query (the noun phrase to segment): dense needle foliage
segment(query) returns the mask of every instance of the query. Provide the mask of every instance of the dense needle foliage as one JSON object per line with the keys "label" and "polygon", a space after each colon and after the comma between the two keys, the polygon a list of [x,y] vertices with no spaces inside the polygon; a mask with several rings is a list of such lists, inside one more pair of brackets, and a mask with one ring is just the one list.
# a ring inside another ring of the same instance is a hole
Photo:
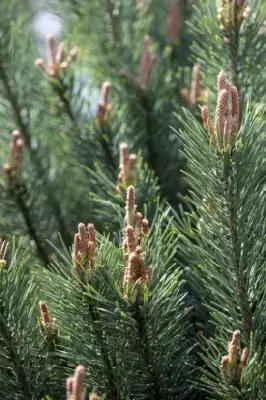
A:
{"label": "dense needle foliage", "polygon": [[41,43],[32,32],[32,15],[27,3],[16,0],[2,0],[0,4],[0,157],[2,168],[0,181],[0,397],[9,400],[80,400],[84,399],[146,400],[264,400],[266,390],[265,256],[266,132],[265,118],[266,8],[263,0],[101,0],[49,0],[42,5],[43,10],[52,12],[60,18],[63,28],[59,38],[51,34]]}

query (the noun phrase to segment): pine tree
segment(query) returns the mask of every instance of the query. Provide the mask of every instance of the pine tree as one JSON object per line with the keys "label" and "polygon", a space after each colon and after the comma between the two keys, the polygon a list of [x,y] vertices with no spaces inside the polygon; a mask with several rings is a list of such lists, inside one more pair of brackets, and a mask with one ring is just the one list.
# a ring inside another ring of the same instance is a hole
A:
{"label": "pine tree", "polygon": [[[78,0],[50,1],[49,8],[60,16],[64,25],[64,42],[50,35],[45,40],[46,58],[40,58],[37,45],[29,29],[30,15],[28,8],[20,2],[3,0],[0,5],[1,34],[0,43],[0,67],[2,140],[1,153],[3,172],[1,177],[0,310],[0,394],[3,399],[37,400],[128,399],[187,399],[261,400],[265,398],[264,304],[265,212],[264,208],[265,82],[263,68],[266,56],[264,22],[266,9],[263,1],[228,0],[212,1],[106,0],[102,2]],[[88,98],[89,85],[99,89],[99,98],[94,112]]]}

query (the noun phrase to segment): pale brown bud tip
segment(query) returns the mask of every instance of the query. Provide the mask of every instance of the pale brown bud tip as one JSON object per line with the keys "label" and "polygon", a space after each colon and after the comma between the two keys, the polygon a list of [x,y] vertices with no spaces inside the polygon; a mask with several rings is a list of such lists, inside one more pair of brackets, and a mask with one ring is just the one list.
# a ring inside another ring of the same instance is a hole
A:
{"label": "pale brown bud tip", "polygon": [[83,390],[84,386],[83,388],[85,373],[85,369],[83,365],[78,365],[76,368],[74,376],[73,387],[73,394],[75,399],[80,399],[82,398]]}
{"label": "pale brown bud tip", "polygon": [[223,371],[226,367],[227,367],[229,363],[229,359],[228,356],[223,356],[221,360],[221,362],[220,366]]}
{"label": "pale brown bud tip", "polygon": [[53,42],[55,39],[54,35],[51,33],[47,35],[47,41],[49,42]]}
{"label": "pale brown bud tip", "polygon": [[147,219],[143,219],[142,224],[142,231],[145,236],[148,235],[149,231],[148,221]]}
{"label": "pale brown bud tip", "polygon": [[45,71],[44,60],[41,58],[37,58],[34,63],[36,67],[43,71],[43,72]]}
{"label": "pale brown bud tip", "polygon": [[110,81],[107,81],[103,82],[101,90],[101,103],[106,106],[108,103],[108,99],[111,87],[112,86]]}
{"label": "pale brown bud tip", "polygon": [[136,222],[138,222],[138,223],[142,222],[143,217],[141,213],[139,212],[137,212],[135,218],[136,218]]}
{"label": "pale brown bud tip", "polygon": [[112,85],[110,81],[105,81],[103,84],[103,90],[107,90],[111,88]]}
{"label": "pale brown bud tip", "polygon": [[128,145],[125,143],[121,143],[120,146],[120,168],[126,168],[128,160],[129,155],[128,154]]}
{"label": "pale brown bud tip", "polygon": [[89,398],[89,400],[99,400],[99,395],[98,397],[97,393],[90,393]]}
{"label": "pale brown bud tip", "polygon": [[218,92],[219,92],[224,89],[228,89],[228,86],[226,78],[225,72],[222,70],[219,74],[217,78],[217,86]]}
{"label": "pale brown bud tip", "polygon": [[81,237],[85,237],[87,236],[87,232],[86,227],[84,223],[80,223],[78,226],[78,233],[79,233]]}
{"label": "pale brown bud tip", "polygon": [[14,130],[12,133],[12,137],[16,139],[20,138],[21,136],[21,132],[18,130]]}
{"label": "pale brown bud tip", "polygon": [[209,110],[207,105],[203,105],[201,109],[201,113],[203,122],[205,129],[208,125],[209,115]]}
{"label": "pale brown bud tip", "polygon": [[94,224],[90,223],[87,228],[88,229],[89,239],[91,242],[96,243],[96,236],[95,231]]}
{"label": "pale brown bud tip", "polygon": [[240,332],[239,330],[235,330],[233,333],[232,340],[232,344],[237,345],[239,341],[240,336]]}
{"label": "pale brown bud tip", "polygon": [[131,170],[135,169],[136,165],[137,157],[135,154],[131,154],[129,157],[129,169]]}

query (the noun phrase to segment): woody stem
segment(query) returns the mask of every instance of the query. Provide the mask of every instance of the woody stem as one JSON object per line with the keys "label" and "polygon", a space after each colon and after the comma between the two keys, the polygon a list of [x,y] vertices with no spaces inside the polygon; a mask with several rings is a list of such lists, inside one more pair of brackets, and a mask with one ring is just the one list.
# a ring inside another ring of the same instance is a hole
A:
{"label": "woody stem", "polygon": [[144,313],[143,309],[137,300],[134,305],[134,312],[133,316],[137,324],[137,329],[139,334],[140,346],[147,371],[150,378],[150,389],[154,400],[159,400],[166,399],[161,387],[159,380],[159,372],[157,371],[152,359],[152,357],[149,340],[148,334],[147,317]]}
{"label": "woody stem", "polygon": [[236,173],[234,161],[234,153],[229,163],[225,168],[224,173],[224,189],[227,207],[229,226],[229,231],[231,243],[232,255],[232,263],[234,267],[236,276],[236,289],[239,305],[243,320],[243,325],[247,340],[248,341],[252,327],[252,315],[247,290],[246,273],[241,266],[241,256],[240,245],[238,237],[237,214],[237,183],[235,179]]}

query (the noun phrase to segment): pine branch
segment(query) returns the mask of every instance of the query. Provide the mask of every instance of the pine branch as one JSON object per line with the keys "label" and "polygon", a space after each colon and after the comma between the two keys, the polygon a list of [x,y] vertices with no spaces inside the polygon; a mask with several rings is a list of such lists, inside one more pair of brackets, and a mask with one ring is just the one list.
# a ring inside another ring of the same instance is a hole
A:
{"label": "pine branch", "polygon": [[[31,138],[29,130],[22,118],[21,111],[18,100],[13,90],[10,85],[8,76],[1,60],[0,61],[0,79],[1,79],[6,92],[7,97],[11,105],[13,112],[15,121],[23,136],[30,155],[30,158],[34,165],[36,171],[41,179],[45,179],[45,172],[42,167],[41,161],[38,156],[37,151],[33,150],[31,144]],[[48,196],[50,204],[51,203],[54,214],[58,222],[58,224],[62,237],[66,244],[70,244],[72,239],[72,235],[68,231],[67,227],[63,218],[60,204],[56,199],[53,192],[48,183],[46,189]]]}
{"label": "pine branch", "polygon": [[113,0],[105,0],[106,9],[108,21],[111,42],[115,50],[118,46],[118,33],[116,16],[114,14],[114,9]]}
{"label": "pine branch", "polygon": [[142,103],[145,114],[145,118],[147,137],[148,157],[148,164],[151,169],[155,170],[155,165],[156,155],[153,146],[153,142],[154,138],[153,136],[152,125],[151,110],[147,93],[143,92],[142,95]]}
{"label": "pine branch", "polygon": [[107,389],[108,397],[111,400],[121,400],[122,398],[120,394],[120,392],[116,384],[116,381],[111,362],[108,355],[102,334],[97,329],[94,324],[99,320],[96,309],[95,308],[91,303],[89,306],[89,311],[92,319],[94,334],[96,338],[103,363],[108,381],[108,385]]}
{"label": "pine branch", "polygon": [[247,344],[249,341],[250,335],[252,328],[252,315],[249,302],[248,294],[246,290],[246,286],[245,271],[241,268],[240,263],[240,244],[238,238],[237,213],[236,184],[235,178],[236,172],[235,170],[233,156],[232,157],[232,161],[229,160],[229,165],[226,166],[224,171],[225,191],[225,197],[227,200],[227,208],[229,223],[230,236],[232,247],[233,257],[232,262],[235,267],[236,274],[237,280],[236,285],[236,289],[238,296],[240,305],[240,309],[242,314],[243,320],[243,325],[246,336]]}
{"label": "pine branch", "polygon": [[156,371],[152,358],[148,335],[147,316],[148,315],[144,315],[144,311],[138,302],[136,299],[133,310],[133,316],[137,324],[137,328],[139,335],[140,342],[140,346],[147,371],[151,381],[150,388],[152,396],[154,400],[161,400],[166,398],[161,388],[159,381],[160,380],[158,371]]}
{"label": "pine branch", "polygon": [[32,220],[30,210],[27,205],[24,199],[25,192],[23,192],[18,189],[17,191],[13,190],[12,189],[12,194],[16,200],[16,201],[23,216],[25,222],[27,226],[29,234],[31,238],[35,243],[36,244],[37,252],[40,258],[44,263],[47,266],[50,262],[49,255],[45,248],[42,244],[42,241],[34,227],[34,224]]}
{"label": "pine branch", "polygon": [[16,346],[13,342],[13,335],[10,330],[9,325],[7,324],[2,312],[0,312],[0,328],[1,334],[4,338],[10,359],[12,362],[21,391],[23,394],[23,400],[32,400],[32,394],[27,377],[27,374],[24,369],[23,362],[20,357],[16,350]]}
{"label": "pine branch", "polygon": [[[95,127],[96,130],[99,138],[99,141],[103,150],[104,154],[105,154],[109,172],[111,173],[114,180],[115,181],[117,177],[116,175],[117,165],[112,149],[109,144],[108,139],[110,139],[110,132],[108,126],[106,126],[105,123],[101,124],[100,128]],[[104,137],[106,136],[107,138]]]}
{"label": "pine branch", "polygon": [[1,79],[7,95],[7,97],[11,105],[13,111],[13,115],[16,123],[17,125],[20,129],[25,139],[25,142],[28,148],[31,149],[31,139],[28,131],[21,115],[20,107],[16,97],[10,85],[8,77],[4,68],[1,59],[0,61],[0,79]]}
{"label": "pine branch", "polygon": [[238,84],[239,84],[238,79],[238,57],[239,37],[239,33],[236,27],[234,32],[230,37],[228,45],[229,58],[230,66],[232,77],[232,82],[234,86],[239,87]]}
{"label": "pine branch", "polygon": [[56,91],[59,97],[59,98],[63,104],[66,112],[74,127],[76,128],[76,118],[73,111],[69,100],[66,95],[66,91],[63,83],[61,79],[58,84],[55,85]]}

